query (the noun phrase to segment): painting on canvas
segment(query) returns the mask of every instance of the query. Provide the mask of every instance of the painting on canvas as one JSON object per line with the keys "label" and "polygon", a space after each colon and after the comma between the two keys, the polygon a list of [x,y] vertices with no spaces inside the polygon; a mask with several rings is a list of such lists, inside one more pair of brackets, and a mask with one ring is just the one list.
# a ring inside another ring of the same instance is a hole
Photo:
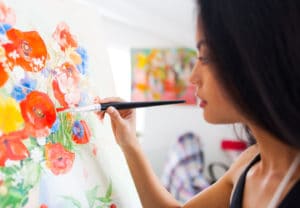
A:
{"label": "painting on canvas", "polygon": [[196,104],[196,99],[194,95],[194,87],[189,82],[189,77],[193,68],[196,58],[196,51],[186,48],[178,48],[176,49],[132,49],[131,53],[132,63],[132,100],[162,100],[185,99],[187,104]]}
{"label": "painting on canvas", "polygon": [[[125,163],[122,159],[120,151],[116,149],[109,126],[96,120],[96,116],[92,114],[75,114],[61,112],[66,108],[92,104],[96,95],[104,97],[114,95],[113,81],[102,37],[103,31],[99,17],[93,8],[76,1],[68,0],[49,0],[45,1],[33,0],[20,1],[16,0],[11,0],[6,2],[0,1],[0,207],[118,207],[126,203],[126,197],[120,193],[125,184],[133,188],[132,181],[122,182],[116,174],[116,170],[129,178]],[[135,195],[130,198],[134,201]]]}

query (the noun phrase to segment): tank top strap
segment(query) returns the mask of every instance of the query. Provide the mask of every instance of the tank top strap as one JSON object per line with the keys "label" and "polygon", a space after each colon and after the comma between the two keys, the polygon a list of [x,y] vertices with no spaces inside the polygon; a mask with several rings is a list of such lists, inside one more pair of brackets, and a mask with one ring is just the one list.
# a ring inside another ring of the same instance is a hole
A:
{"label": "tank top strap", "polygon": [[234,190],[231,200],[230,204],[230,208],[241,208],[242,206],[243,199],[244,187],[247,173],[252,166],[257,163],[261,159],[259,154],[254,157],[254,158],[244,170],[241,175]]}

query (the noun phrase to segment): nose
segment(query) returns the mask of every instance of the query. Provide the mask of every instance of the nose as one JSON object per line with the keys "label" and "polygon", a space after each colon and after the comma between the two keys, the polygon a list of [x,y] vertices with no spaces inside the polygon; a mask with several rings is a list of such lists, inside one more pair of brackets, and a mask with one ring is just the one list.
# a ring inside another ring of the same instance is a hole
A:
{"label": "nose", "polygon": [[199,84],[200,78],[199,74],[197,73],[199,66],[199,65],[198,61],[197,61],[194,66],[191,74],[189,79],[190,83],[194,85]]}

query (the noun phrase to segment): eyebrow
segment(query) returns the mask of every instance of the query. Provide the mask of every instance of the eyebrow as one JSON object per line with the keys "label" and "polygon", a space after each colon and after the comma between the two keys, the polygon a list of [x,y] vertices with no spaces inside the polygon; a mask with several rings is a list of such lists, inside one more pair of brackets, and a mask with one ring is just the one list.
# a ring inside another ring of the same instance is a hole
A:
{"label": "eyebrow", "polygon": [[196,47],[199,51],[201,47],[201,46],[207,43],[206,42],[203,38],[202,41],[201,39],[198,43],[197,41]]}

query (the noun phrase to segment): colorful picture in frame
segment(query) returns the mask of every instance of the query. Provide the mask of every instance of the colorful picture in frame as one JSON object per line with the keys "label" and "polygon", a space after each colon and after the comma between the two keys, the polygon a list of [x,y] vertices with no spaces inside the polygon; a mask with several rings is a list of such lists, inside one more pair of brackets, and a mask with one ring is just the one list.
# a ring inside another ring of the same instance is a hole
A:
{"label": "colorful picture in frame", "polygon": [[132,100],[165,100],[182,99],[186,100],[186,104],[192,105],[196,103],[196,98],[194,95],[194,87],[189,82],[189,77],[190,75],[196,60],[196,53],[194,50],[186,48],[176,48],[172,49],[131,49],[132,69]]}
{"label": "colorful picture in frame", "polygon": [[[92,208],[101,207],[105,208],[124,207],[139,207],[139,202],[134,191],[132,182],[125,178],[130,178],[127,168],[119,150],[113,142],[113,136],[107,121],[99,122],[94,114],[81,114],[61,113],[66,108],[91,104],[96,96],[104,97],[115,95],[113,81],[103,40],[103,27],[95,9],[75,0],[10,0],[0,2],[0,207],[50,208],[73,207]],[[128,190],[125,194],[124,187]]]}

